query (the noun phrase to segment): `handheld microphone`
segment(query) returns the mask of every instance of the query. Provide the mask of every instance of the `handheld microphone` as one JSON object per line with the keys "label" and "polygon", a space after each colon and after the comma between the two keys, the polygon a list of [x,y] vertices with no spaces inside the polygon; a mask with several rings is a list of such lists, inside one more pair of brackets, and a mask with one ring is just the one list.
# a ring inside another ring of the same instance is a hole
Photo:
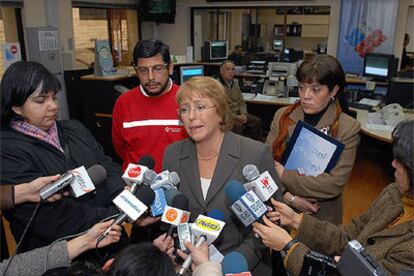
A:
{"label": "handheld microphone", "polygon": [[[224,219],[224,213],[218,209],[214,209],[207,214],[210,216],[199,215],[191,227],[191,231],[194,236],[198,238],[195,247],[200,247],[206,240],[210,244],[214,242],[220,234],[223,229],[225,225]],[[192,262],[192,257],[190,253],[186,259],[178,272],[178,275],[184,275],[188,271],[190,266]]]}
{"label": "handheld microphone", "polygon": [[93,184],[99,184],[105,179],[107,174],[105,169],[102,165],[96,164],[85,170],[84,166],[69,171],[65,173],[57,180],[41,188],[40,193],[39,193],[42,200],[44,200],[65,188],[69,185],[71,185],[71,190],[73,195],[77,197],[95,189]]}
{"label": "handheld microphone", "polygon": [[224,275],[227,276],[233,275],[234,276],[250,276],[251,274],[248,270],[248,264],[246,259],[241,253],[237,252],[234,251],[229,253],[224,256],[222,263],[222,270]]}
{"label": "handheld microphone", "polygon": [[180,178],[176,172],[175,172],[164,171],[157,175],[157,177],[153,180],[155,181],[151,184],[151,188],[154,190],[161,188],[167,189],[176,188],[176,187],[180,181]]}
{"label": "handheld microphone", "polygon": [[226,185],[224,189],[227,198],[230,204],[230,208],[231,208],[233,212],[242,223],[246,227],[255,221],[260,221],[262,216],[267,212],[267,208],[265,205],[253,191],[246,191],[239,181],[234,180],[230,180]]}
{"label": "handheld microphone", "polygon": [[135,196],[127,190],[125,190],[113,200],[114,204],[122,211],[118,216],[110,227],[98,238],[98,243],[102,240],[107,236],[111,229],[113,224],[121,225],[129,217],[132,221],[136,221],[141,215],[145,213],[148,208],[147,206],[149,205],[154,201],[155,195],[152,189],[147,186],[143,186],[137,190]]}
{"label": "handheld microphone", "polygon": [[130,163],[127,167],[122,176],[122,178],[128,186],[132,186],[133,190],[135,188],[136,190],[135,186],[140,185],[143,181],[145,172],[150,169],[152,170],[154,166],[155,162],[153,158],[152,157],[148,155],[143,155],[137,164]]}
{"label": "handheld microphone", "polygon": [[243,175],[248,182],[243,185],[248,190],[253,190],[260,199],[261,201],[265,202],[269,200],[272,196],[278,189],[278,187],[271,176],[267,170],[261,174],[256,166],[252,164],[249,164],[244,167],[242,171]]}
{"label": "handheld microphone", "polygon": [[189,209],[189,202],[187,197],[180,193],[175,196],[172,199],[171,205],[167,205],[164,210],[161,220],[166,223],[171,224],[167,234],[172,237],[175,230],[176,230],[176,226],[182,223],[188,222],[190,214]]}
{"label": "handheld microphone", "polygon": [[155,194],[155,199],[153,203],[151,205],[151,215],[154,217],[160,216],[163,214],[164,210],[167,205],[171,206],[172,200],[172,198],[179,194],[180,192],[176,189],[169,189],[165,190],[161,188],[157,188],[159,189],[154,190]]}

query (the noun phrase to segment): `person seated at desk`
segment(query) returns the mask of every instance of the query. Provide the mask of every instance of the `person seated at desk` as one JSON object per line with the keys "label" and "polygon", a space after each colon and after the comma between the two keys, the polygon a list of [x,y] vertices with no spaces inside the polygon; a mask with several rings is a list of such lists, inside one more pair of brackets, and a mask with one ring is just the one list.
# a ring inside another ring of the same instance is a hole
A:
{"label": "person seated at desk", "polygon": [[[260,235],[266,245],[275,250],[281,251],[284,247],[287,253],[284,263],[290,275],[299,275],[302,267],[304,256],[310,249],[329,256],[341,255],[349,241],[356,239],[379,264],[386,270],[389,275],[399,275],[402,270],[414,270],[414,210],[413,206],[414,186],[414,145],[412,137],[414,130],[414,120],[400,122],[393,132],[393,149],[394,159],[391,164],[395,169],[395,182],[388,185],[371,205],[367,211],[347,224],[339,226],[319,220],[307,214],[297,214],[285,204],[273,201],[276,211],[273,218],[279,220],[281,226],[288,226],[293,229],[292,236],[264,216],[264,225],[258,223],[254,225],[254,231]],[[285,248],[289,244],[290,249]]]}
{"label": "person seated at desk", "polygon": [[242,66],[244,62],[244,58],[245,54],[241,45],[236,45],[234,48],[233,52],[228,56],[228,60],[229,60],[233,61],[235,65],[240,66]]}
{"label": "person seated at desk", "polygon": [[[297,209],[315,214],[319,218],[338,224],[342,223],[342,191],[349,178],[354,164],[358,141],[358,135],[360,128],[359,122],[344,113],[339,98],[344,89],[345,83],[345,75],[339,61],[330,55],[318,55],[302,63],[297,72],[297,77],[299,84],[299,101],[292,105],[278,110],[275,115],[270,128],[266,143],[272,146],[276,170],[287,191],[284,196],[285,201]],[[346,145],[334,168],[328,173],[323,173],[317,176],[308,176],[300,174],[297,170],[287,170],[279,163],[292,135],[296,125],[299,120],[303,121],[324,132]]]}
{"label": "person seated at desk", "polygon": [[262,123],[261,119],[257,117],[247,113],[247,108],[237,80],[234,79],[235,71],[235,66],[234,62],[230,60],[226,60],[221,64],[220,69],[220,75],[219,80],[224,85],[225,91],[227,95],[231,113],[232,113],[233,125],[232,131],[240,135],[243,135],[251,138],[255,140],[261,140],[262,132]]}

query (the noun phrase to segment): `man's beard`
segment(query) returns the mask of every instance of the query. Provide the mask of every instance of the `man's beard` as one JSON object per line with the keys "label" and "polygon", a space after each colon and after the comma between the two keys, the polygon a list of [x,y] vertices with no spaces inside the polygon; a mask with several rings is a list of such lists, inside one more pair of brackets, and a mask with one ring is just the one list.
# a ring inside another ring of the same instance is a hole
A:
{"label": "man's beard", "polygon": [[168,80],[165,85],[161,87],[160,91],[155,93],[153,92],[149,92],[146,88],[146,86],[142,85],[143,88],[145,93],[150,97],[154,97],[162,95],[169,84],[170,80]]}

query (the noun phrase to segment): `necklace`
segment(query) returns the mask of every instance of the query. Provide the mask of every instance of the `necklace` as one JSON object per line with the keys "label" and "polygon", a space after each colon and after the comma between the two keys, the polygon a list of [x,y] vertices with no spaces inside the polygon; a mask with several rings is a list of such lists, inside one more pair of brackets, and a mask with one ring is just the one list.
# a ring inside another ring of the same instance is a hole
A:
{"label": "necklace", "polygon": [[216,153],[211,157],[203,158],[198,155],[197,156],[198,159],[204,161],[208,161],[213,159],[217,157],[219,153],[218,151],[217,153]]}

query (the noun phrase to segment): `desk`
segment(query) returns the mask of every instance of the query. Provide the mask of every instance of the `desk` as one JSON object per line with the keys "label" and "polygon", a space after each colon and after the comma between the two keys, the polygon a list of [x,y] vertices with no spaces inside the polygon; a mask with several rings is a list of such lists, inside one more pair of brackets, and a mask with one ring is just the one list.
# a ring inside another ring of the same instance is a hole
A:
{"label": "desk", "polygon": [[[352,108],[349,109],[357,113],[357,118],[356,116],[357,121],[359,121],[361,125],[361,132],[371,137],[381,141],[386,142],[391,144],[392,142],[392,131],[381,130],[373,129],[368,128],[367,123],[368,111],[366,110]],[[407,119],[413,120],[414,118],[414,113],[410,112],[405,112]]]}
{"label": "desk", "polygon": [[[358,84],[365,85],[367,80],[365,80],[359,77],[348,77],[350,76],[346,77],[346,84]],[[388,84],[388,82],[386,81],[378,82],[380,81],[375,81],[376,85],[379,86],[387,86]]]}
{"label": "desk", "polygon": [[[350,108],[350,110],[356,113],[356,120],[360,122],[361,126],[361,132],[375,139],[388,143],[392,143],[392,131],[376,130],[370,129],[367,125],[367,121],[368,111],[354,108]],[[280,107],[290,105],[296,102],[299,98],[294,97],[284,98],[277,98],[273,96],[260,95],[254,96],[253,94],[243,93],[243,97],[246,103],[252,104],[265,105],[271,105]],[[407,119],[414,119],[414,113],[405,112]]]}

